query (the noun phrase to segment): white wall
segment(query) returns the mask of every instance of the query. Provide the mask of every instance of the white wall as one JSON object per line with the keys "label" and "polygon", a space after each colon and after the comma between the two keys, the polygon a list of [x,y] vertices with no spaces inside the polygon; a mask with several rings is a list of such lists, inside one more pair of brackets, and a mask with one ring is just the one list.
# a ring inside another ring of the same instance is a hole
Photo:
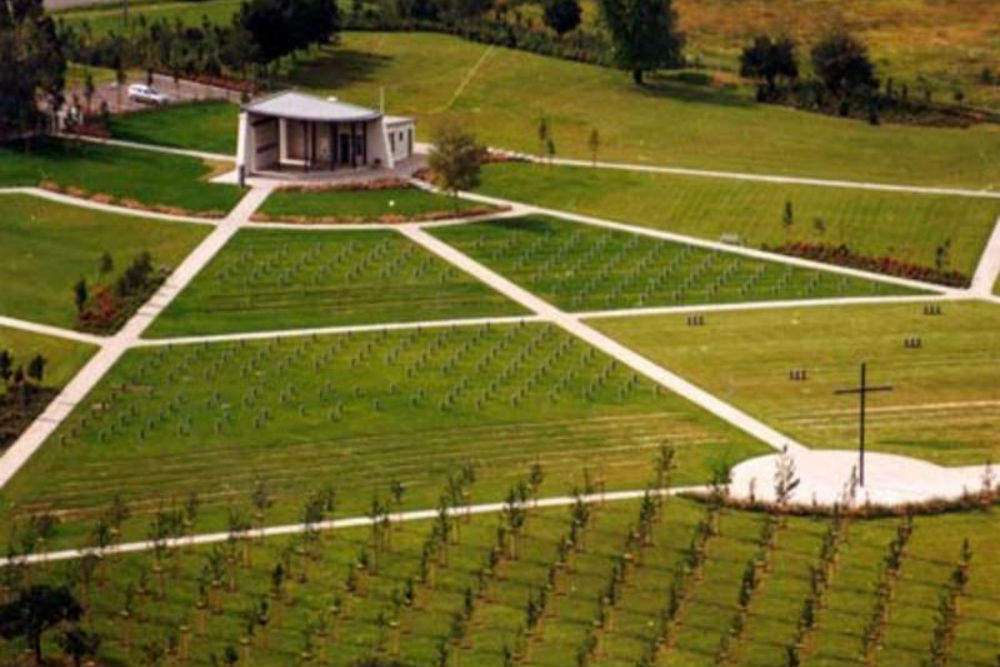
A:
{"label": "white wall", "polygon": [[395,162],[401,161],[407,159],[412,154],[411,147],[412,141],[415,141],[415,123],[411,121],[386,126],[387,139]]}
{"label": "white wall", "polygon": [[387,138],[385,131],[384,119],[380,119],[366,123],[365,126],[368,154],[368,164],[375,165],[377,161],[382,167],[391,169],[394,165]]}

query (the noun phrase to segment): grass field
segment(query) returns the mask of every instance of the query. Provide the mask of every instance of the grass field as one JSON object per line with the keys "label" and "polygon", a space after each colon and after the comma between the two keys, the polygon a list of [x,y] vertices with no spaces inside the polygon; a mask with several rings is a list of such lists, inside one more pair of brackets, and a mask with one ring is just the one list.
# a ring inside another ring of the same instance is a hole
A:
{"label": "grass field", "polygon": [[[41,354],[46,360],[44,383],[49,386],[59,387],[68,382],[96,350],[91,345],[0,326],[0,349],[8,351],[14,358],[16,365],[27,364],[29,360],[37,354]],[[0,392],[5,388],[0,385]]]}
{"label": "grass field", "polygon": [[[857,406],[850,398],[834,396],[833,389],[856,386],[860,361],[867,361],[870,382],[894,385],[895,390],[870,399],[867,438],[870,449],[910,455],[945,464],[982,464],[986,459],[1000,460],[1000,411],[1000,370],[996,362],[1000,341],[1000,309],[991,303],[943,303],[941,316],[924,316],[920,305],[867,306],[711,314],[697,331],[686,327],[682,317],[651,317],[593,321],[594,325],[634,349],[811,447],[854,448],[857,440]],[[790,369],[806,368],[808,381],[794,383],[787,378]],[[922,338],[921,349],[905,349],[903,341],[908,337]]]}
{"label": "grass field", "polygon": [[363,513],[369,505],[370,493],[397,477],[408,486],[407,501],[414,508],[434,506],[445,475],[458,464],[475,463],[482,479],[473,501],[497,500],[520,471],[536,460],[547,468],[546,493],[562,493],[582,483],[582,467],[604,475],[609,489],[641,486],[649,476],[648,462],[662,443],[669,440],[678,450],[678,483],[705,482],[719,462],[732,463],[767,450],[677,397],[667,393],[552,326],[529,324],[278,339],[264,341],[132,350],[3,491],[3,520],[43,508],[61,512],[65,541],[81,544],[97,513],[117,491],[137,506],[137,522],[125,530],[132,537],[144,535],[145,521],[156,506],[198,491],[205,507],[198,531],[225,528],[226,508],[243,499],[257,476],[268,480],[281,499],[271,516],[277,521],[295,520],[303,494],[330,483],[335,487],[345,512]]}
{"label": "grass field", "polygon": [[[744,90],[680,83],[666,75],[650,77],[649,85],[638,89],[623,72],[469,42],[436,33],[342,33],[337,46],[320,48],[285,72],[281,84],[309,89],[367,106],[377,106],[381,88],[385,88],[388,112],[416,116],[421,137],[427,139],[438,124],[465,122],[489,145],[538,152],[537,123],[545,115],[559,156],[589,157],[588,138],[595,127],[601,134],[600,157],[609,160],[861,180],[978,187],[1000,187],[1000,166],[991,157],[1000,145],[1000,128],[987,124],[964,130],[869,124],[756,104]],[[223,9],[226,4],[202,3],[185,8],[200,17],[209,6]],[[153,4],[149,9],[169,15],[178,7]]]}
{"label": "grass field", "polygon": [[[844,244],[864,255],[887,255],[926,266],[934,266],[938,246],[950,242],[948,267],[972,276],[1000,211],[1000,201],[948,196],[902,194],[796,185],[773,184],[571,167],[553,167],[523,163],[490,164],[483,172],[482,193],[552,208],[566,210],[716,240],[726,234],[737,234],[746,246],[778,245],[791,240]],[[793,224],[786,230],[784,223],[786,201],[792,204]]]}
{"label": "grass field", "polygon": [[960,2],[937,2],[933,0],[854,0],[845,3],[834,0],[814,0],[804,3],[793,0],[770,0],[766,3],[734,2],[727,0],[679,0],[675,5],[680,18],[680,27],[687,34],[691,51],[708,64],[737,71],[740,50],[758,33],[789,34],[800,42],[799,53],[807,70],[809,48],[830,29],[839,24],[846,26],[868,45],[882,78],[893,77],[897,88],[902,83],[908,84],[912,93],[922,95],[925,86],[933,91],[935,101],[952,102],[955,91],[961,90],[969,104],[1000,108],[1000,86],[982,80],[983,69],[990,70],[996,82],[1000,56],[995,27],[1000,19],[1000,8],[989,0],[964,0]]}
{"label": "grass field", "polygon": [[394,231],[299,231],[249,229],[241,230],[152,325],[149,336],[168,336],[360,324],[523,314],[525,310],[479,282],[418,247]]}
{"label": "grass field", "polygon": [[[73,286],[82,277],[92,286],[111,283],[134,258],[144,251],[150,252],[155,266],[176,266],[208,232],[202,225],[145,220],[131,216],[117,215],[56,203],[26,195],[5,195],[0,198],[0,281],[5,287],[0,293],[0,314],[70,328],[76,323]],[[100,274],[100,264],[104,252],[110,253],[115,266],[109,275]]]}
{"label": "grass field", "polygon": [[590,157],[587,141],[593,128],[599,129],[603,159],[759,172],[940,185],[1000,186],[1000,167],[989,157],[1000,142],[1000,129],[985,124],[966,131],[867,124],[755,104],[743,94],[689,85],[654,76],[647,87],[637,89],[622,72],[471,43],[447,36],[418,33],[371,33],[343,33],[339,46],[318,51],[311,59],[302,59],[288,78],[288,83],[336,95],[352,102],[374,106],[384,85],[389,112],[416,116],[424,138],[436,124],[460,121],[470,124],[488,145],[538,152],[537,127],[539,116],[546,115],[559,156]]}
{"label": "grass field", "polygon": [[210,184],[204,180],[212,168],[197,159],[142,150],[135,150],[80,142],[76,144],[54,139],[34,140],[27,152],[21,147],[8,144],[0,147],[0,186],[37,186],[44,181],[52,181],[64,189],[76,189],[90,195],[106,195],[120,202],[136,201],[146,206],[168,210],[182,210],[204,214],[225,215],[239,200],[243,191],[235,186]]}
{"label": "grass field", "polygon": [[642,236],[539,216],[437,228],[432,233],[565,310],[582,311],[637,307],[749,301],[917,293],[907,288],[758,260]]}
{"label": "grass field", "polygon": [[[919,97],[929,88],[937,101],[950,102],[960,90],[968,104],[996,109],[1000,106],[1000,70],[995,66],[1000,57],[993,27],[1000,21],[997,5],[989,0],[966,0],[959,2],[872,0],[853,0],[849,4],[832,0],[813,0],[805,4],[791,0],[770,0],[766,3],[724,0],[677,0],[674,5],[679,17],[679,26],[686,36],[688,57],[710,69],[721,69],[728,80],[734,78],[741,49],[757,34],[787,34],[798,40],[802,71],[810,71],[808,52],[812,45],[835,25],[844,25],[867,44],[883,79],[892,76],[897,88],[904,83]],[[240,4],[235,0],[211,0],[200,3],[165,2],[130,4],[130,14],[151,20],[158,17],[179,18],[187,24],[200,24],[205,16],[212,23],[228,24]],[[95,34],[121,30],[120,10],[88,8],[59,13],[70,24],[88,20]],[[588,31],[603,30],[598,9],[594,0],[582,0],[583,24]],[[543,10],[536,4],[519,5],[517,12],[541,26]],[[984,70],[991,73],[991,78],[983,79]],[[350,9],[348,3],[341,3],[344,10]]]}
{"label": "grass field", "polygon": [[278,190],[269,196],[258,212],[272,220],[350,222],[370,222],[384,220],[426,219],[434,217],[467,214],[472,211],[488,211],[491,207],[425,191],[414,187],[401,187],[385,189],[359,190]]}
{"label": "grass field", "polygon": [[[570,533],[571,514],[567,509],[529,510],[517,557],[500,550],[498,563],[483,575],[502,517],[482,516],[451,522],[449,533],[458,538],[443,550],[434,535],[438,522],[409,523],[391,528],[391,548],[381,550],[376,573],[372,531],[357,529],[322,535],[318,540],[279,539],[180,551],[163,559],[163,599],[154,554],[113,557],[97,569],[98,582],[112,573],[108,584],[76,584],[79,597],[94,600],[88,623],[104,638],[100,652],[103,664],[131,664],[174,644],[172,661],[208,665],[231,645],[244,664],[352,664],[376,655],[405,664],[438,664],[440,643],[445,642],[448,665],[504,664],[503,651],[524,643],[519,665],[573,664],[589,630],[598,640],[591,664],[638,665],[676,576],[684,582],[673,641],[658,651],[652,665],[713,665],[729,619],[736,613],[741,574],[749,559],[763,556],[768,564],[750,601],[743,631],[731,646],[727,663],[783,667],[800,608],[809,594],[809,567],[821,567],[820,548],[831,519],[790,518],[769,549],[761,543],[763,515],[724,510],[706,544],[704,560],[695,573],[684,576],[689,544],[707,513],[701,503],[671,498],[651,526],[651,545],[626,547],[628,527],[635,527],[638,501],[594,506],[577,550],[560,559],[558,542]],[[958,556],[962,540],[969,538],[973,557],[966,594],[962,598],[950,664],[991,667],[995,656],[1000,568],[988,555],[1000,546],[996,513],[916,518],[883,630],[885,643],[876,656],[879,663],[913,667],[925,664],[935,623],[935,607]],[[861,666],[862,629],[874,606],[880,566],[899,519],[853,521],[846,526],[829,580],[825,602],[802,653],[807,664]],[[609,623],[596,627],[597,600],[608,588],[615,560],[629,551],[635,563],[617,585]],[[518,639],[529,598],[538,601],[544,591],[546,601],[539,623],[528,636]],[[359,573],[353,593],[345,584],[363,552],[370,565]],[[268,604],[264,619],[247,634],[247,618],[265,600]],[[289,570],[277,589],[272,586],[271,569],[280,562]],[[49,566],[32,574],[37,579],[59,579],[62,568]],[[421,553],[429,545],[428,582],[421,583]],[[0,654],[14,660],[21,647],[0,642]],[[454,618],[464,619],[466,632],[454,636]],[[410,581],[414,603],[399,603]],[[188,625],[183,648],[178,648],[181,625]]]}
{"label": "grass field", "polygon": [[109,128],[113,137],[117,139],[233,155],[236,151],[236,140],[239,107],[228,102],[215,100],[170,105],[161,109],[151,109],[112,117]]}

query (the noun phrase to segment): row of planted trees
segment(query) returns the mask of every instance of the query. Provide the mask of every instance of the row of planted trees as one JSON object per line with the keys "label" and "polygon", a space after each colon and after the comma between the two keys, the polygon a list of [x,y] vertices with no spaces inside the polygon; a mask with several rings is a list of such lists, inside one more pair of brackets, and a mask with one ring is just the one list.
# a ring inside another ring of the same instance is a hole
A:
{"label": "row of planted trees", "polygon": [[[191,531],[202,501],[192,493],[180,507],[158,508],[148,519],[148,558],[119,554],[121,528],[135,510],[117,495],[96,520],[92,548],[54,574],[52,563],[15,557],[3,569],[0,632],[5,638],[26,637],[31,655],[22,661],[41,665],[41,635],[49,630],[72,662],[94,658],[102,645],[110,652],[144,664],[187,664],[206,660],[227,665],[260,663],[260,656],[288,655],[290,632],[302,637],[293,659],[301,664],[329,664],[332,647],[341,646],[348,623],[371,661],[399,661],[421,618],[431,611],[447,621],[437,623],[434,662],[443,667],[459,667],[462,655],[474,649],[484,608],[499,603],[499,589],[512,579],[523,594],[520,622],[505,637],[500,656],[504,665],[531,663],[533,647],[544,641],[546,626],[572,585],[580,554],[588,552],[596,514],[604,504],[603,480],[584,471],[585,488],[576,492],[562,535],[543,538],[554,545],[551,556],[537,563],[537,551],[530,551],[531,568],[542,564],[545,574],[540,583],[525,584],[514,567],[525,558],[527,544],[533,541],[545,471],[536,463],[509,489],[493,533],[478,565],[468,566],[469,549],[463,549],[459,567],[455,555],[474,512],[470,502],[478,474],[469,464],[447,475],[439,504],[407,574],[396,552],[406,518],[401,512],[407,488],[397,480],[373,495],[366,518],[367,537],[340,542],[340,551],[357,548],[356,554],[334,563],[327,554],[337,540],[333,521],[338,496],[331,486],[317,489],[303,499],[297,528],[284,545],[265,545],[267,514],[277,500],[268,484],[258,478],[243,505],[230,510],[225,541],[197,548]],[[577,664],[598,664],[610,657],[604,647],[624,609],[627,588],[638,582],[650,549],[656,547],[655,526],[663,520],[675,457],[673,448],[663,446],[655,459],[653,476],[599,589],[593,620],[577,650]],[[727,503],[725,475],[720,474],[666,589],[661,609],[647,632],[638,665],[656,665],[678,638],[686,605],[703,577],[711,541],[721,535],[721,517]],[[763,517],[754,555],[747,561],[737,595],[736,609],[714,659],[717,664],[733,663],[755,599],[767,577],[787,516],[780,505]],[[839,554],[847,536],[848,518],[835,510],[822,541],[816,564],[809,568],[809,588],[787,656],[788,667],[802,664],[839,563]],[[876,660],[913,529],[913,517],[903,517],[885,553],[861,650],[867,665]],[[931,665],[948,664],[969,576],[973,552],[966,541],[941,595],[930,651]],[[17,532],[22,554],[42,552],[54,529],[54,518],[38,514]],[[778,491],[795,486],[794,468],[776,475]],[[329,577],[331,570],[343,567],[343,577]],[[509,605],[510,589],[504,588],[502,604]],[[62,578],[59,586],[38,583]],[[194,596],[182,592],[194,582]]]}

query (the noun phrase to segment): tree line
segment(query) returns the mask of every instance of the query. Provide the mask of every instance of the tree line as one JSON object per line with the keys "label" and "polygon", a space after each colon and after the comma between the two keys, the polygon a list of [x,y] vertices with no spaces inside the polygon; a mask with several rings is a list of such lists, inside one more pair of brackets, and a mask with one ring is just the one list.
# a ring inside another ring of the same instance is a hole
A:
{"label": "tree line", "polygon": [[[896,119],[909,121],[923,119],[940,124],[966,124],[970,120],[957,110],[934,105],[931,90],[925,87],[919,95],[912,92],[908,84],[897,84],[891,77],[881,80],[866,45],[850,33],[840,29],[826,35],[812,46],[807,57],[812,76],[801,76],[802,69],[797,42],[786,35],[759,35],[743,49],[740,59],[740,75],[757,82],[756,99],[761,102],[782,104],[833,115],[862,118],[877,126],[887,114]],[[963,96],[956,92],[955,101],[961,103]]]}

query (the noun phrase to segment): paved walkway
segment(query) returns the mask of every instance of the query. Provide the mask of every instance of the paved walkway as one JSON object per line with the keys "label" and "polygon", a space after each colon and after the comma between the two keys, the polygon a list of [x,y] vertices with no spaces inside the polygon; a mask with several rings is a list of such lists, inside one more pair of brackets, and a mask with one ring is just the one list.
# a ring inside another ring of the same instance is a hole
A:
{"label": "paved walkway", "polygon": [[218,223],[218,219],[176,215],[112,205],[80,197],[76,197],[38,187],[9,187],[0,189],[0,195],[26,195],[38,197],[62,204],[115,214],[157,220],[207,225],[214,225]]}
{"label": "paved walkway", "polygon": [[101,348],[84,366],[42,413],[0,457],[0,489],[4,486],[43,444],[73,410],[99,382],[125,352],[137,344],[142,333],[154,319],[214,256],[248,219],[270,193],[266,188],[251,189],[228,216],[216,227],[174,271],[160,288],[125,325],[117,334],[105,340]]}
{"label": "paved walkway", "polygon": [[38,334],[60,338],[93,345],[102,345],[107,338],[101,336],[58,327],[0,315],[0,326],[16,329]]}
{"label": "paved walkway", "polygon": [[[394,229],[397,225],[413,223],[381,222],[346,223],[275,222],[253,220],[249,226],[256,228],[277,229],[301,231],[364,231]],[[449,226],[468,224],[490,220],[505,219],[524,215],[523,211],[509,207],[505,207],[493,212],[475,216],[458,217],[418,222],[422,227]]]}
{"label": "paved walkway", "polygon": [[457,250],[425,232],[417,225],[404,225],[399,228],[407,237],[518,303],[631,368],[699,406],[726,422],[755,437],[775,449],[786,447],[794,451],[804,449],[802,445],[690,382],[658,365],[580,321],[577,317],[562,311]]}
{"label": "paved walkway", "polygon": [[[32,554],[26,557],[12,559],[8,557],[0,558],[0,568],[12,562],[28,564],[75,559],[91,554],[99,553],[106,555],[151,551],[156,545],[151,541],[138,541],[111,546],[102,551],[94,549],[76,549]],[[549,497],[527,502],[524,506],[531,509],[541,509],[572,506],[579,499],[588,504],[642,499],[649,490],[644,489],[607,492],[577,496]],[[231,539],[232,534],[228,532],[219,532],[164,540],[163,545],[168,548],[202,545],[225,542]],[[374,520],[368,516],[357,516],[348,518],[317,522],[308,528],[318,531],[328,531],[371,526]],[[248,531],[245,535],[247,539],[301,534],[307,530],[305,523],[272,526]],[[450,516],[494,514],[503,512],[507,504],[499,502],[455,507],[447,509]],[[439,516],[437,508],[388,514],[391,523],[433,520]],[[685,493],[704,493],[712,490],[706,486],[685,486],[658,490],[652,492],[662,496],[678,495]]]}
{"label": "paved walkway", "polygon": [[204,160],[227,162],[235,162],[235,155],[209,152],[178,148],[167,146],[114,139],[108,139],[83,135],[64,135],[57,135],[69,140],[76,140],[131,149],[150,151],[189,157]]}
{"label": "paved walkway", "polygon": [[1000,274],[1000,218],[998,217],[991,235],[988,240],[972,280],[970,291],[979,296],[991,296]]}
{"label": "paved walkway", "polygon": [[874,182],[816,178],[742,172],[663,166],[646,164],[583,160],[568,158],[548,158],[525,153],[520,153],[498,149],[490,149],[495,152],[535,163],[566,166],[687,176],[781,184],[794,184],[838,188],[917,194],[946,195],[981,198],[1000,199],[1000,191],[982,190],[960,188],[905,185]]}
{"label": "paved walkway", "polygon": [[[790,503],[805,504],[856,506],[866,503],[887,506],[943,500],[955,500],[967,493],[973,494],[983,490],[985,466],[945,467],[910,457],[874,452],[867,453],[865,459],[865,487],[858,486],[852,495],[851,479],[857,476],[859,468],[859,454],[854,450],[808,450],[794,454],[795,476],[801,484],[790,494]],[[773,454],[744,461],[733,468],[730,490],[735,497],[744,498],[752,497],[769,503],[776,500],[774,481],[781,455]]]}
{"label": "paved walkway", "polygon": [[521,316],[506,316],[406,322],[333,326],[283,330],[260,331],[139,340],[134,345],[142,347],[151,347],[250,340],[292,338],[305,336],[404,330],[475,326],[481,326],[487,324],[512,324],[537,321],[542,319],[535,315],[523,315]]}
{"label": "paved walkway", "polygon": [[946,300],[957,300],[962,297],[954,295],[939,295],[850,297],[806,299],[796,299],[773,301],[762,301],[646,307],[591,311],[587,312],[573,312],[574,316],[581,319],[597,319],[672,314],[727,312],[841,306],[932,302]]}

